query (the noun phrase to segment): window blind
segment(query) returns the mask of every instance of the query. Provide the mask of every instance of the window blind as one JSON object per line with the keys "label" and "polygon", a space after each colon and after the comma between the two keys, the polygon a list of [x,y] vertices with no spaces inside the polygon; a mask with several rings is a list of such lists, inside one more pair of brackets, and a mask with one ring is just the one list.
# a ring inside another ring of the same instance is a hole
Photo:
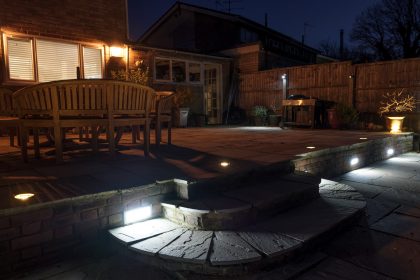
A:
{"label": "window blind", "polygon": [[101,79],[102,77],[102,50],[97,48],[83,47],[83,62],[84,78],[87,79]]}
{"label": "window blind", "polygon": [[32,40],[28,39],[23,39],[7,38],[7,47],[9,74],[9,79],[22,80],[34,80],[34,66],[32,46]]}
{"label": "window blind", "polygon": [[77,78],[77,67],[79,67],[79,48],[77,44],[73,44],[41,40],[36,40],[36,47],[38,71],[39,82],[45,82],[58,80],[75,79]]}

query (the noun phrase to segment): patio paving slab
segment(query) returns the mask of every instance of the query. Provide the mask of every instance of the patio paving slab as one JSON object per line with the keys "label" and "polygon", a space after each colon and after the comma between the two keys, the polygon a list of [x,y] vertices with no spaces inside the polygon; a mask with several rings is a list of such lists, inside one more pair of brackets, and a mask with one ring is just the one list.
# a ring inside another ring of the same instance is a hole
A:
{"label": "patio paving slab", "polygon": [[330,257],[323,261],[310,271],[295,279],[298,280],[341,280],[367,279],[376,280],[392,280],[393,278],[388,277],[381,274],[358,267],[348,262],[335,258]]}
{"label": "patio paving slab", "polygon": [[392,234],[398,236],[403,237],[417,241],[420,241],[420,219],[415,217],[398,214],[394,214],[394,213],[384,218],[370,226],[371,229],[377,230],[383,232]]}
{"label": "patio paving slab", "polygon": [[185,233],[186,229],[183,229],[179,228],[168,232],[163,233],[159,235],[131,245],[130,248],[131,249],[138,252],[146,254],[153,255],[157,254],[160,250],[176,239],[184,233]]}
{"label": "patio paving slab", "polygon": [[420,247],[420,243],[415,241],[397,237],[387,234],[367,229],[355,228],[337,238],[327,247],[326,252],[328,254],[344,260],[362,268],[366,269],[398,279],[420,279]]}

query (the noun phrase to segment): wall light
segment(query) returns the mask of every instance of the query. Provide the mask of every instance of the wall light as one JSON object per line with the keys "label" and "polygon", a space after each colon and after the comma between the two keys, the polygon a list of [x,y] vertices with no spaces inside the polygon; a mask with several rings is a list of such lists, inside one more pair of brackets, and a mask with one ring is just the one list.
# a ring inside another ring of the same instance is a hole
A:
{"label": "wall light", "polygon": [[18,194],[13,197],[18,200],[25,201],[29,199],[30,198],[34,197],[34,194],[32,193],[20,193],[22,194]]}
{"label": "wall light", "polygon": [[311,146],[309,146],[305,148],[309,149],[315,149],[317,147]]}
{"label": "wall light", "polygon": [[358,138],[361,140],[367,140],[369,138],[363,137]]}
{"label": "wall light", "polygon": [[113,46],[111,47],[110,48],[110,56],[113,57],[120,57],[120,58],[124,56],[124,49],[120,47]]}
{"label": "wall light", "polygon": [[149,206],[137,208],[132,210],[125,211],[124,214],[124,224],[129,224],[145,220],[151,217],[152,215],[152,207],[150,204]]}
{"label": "wall light", "polygon": [[389,148],[388,150],[387,148],[387,156],[391,156],[394,155],[394,151],[395,152],[393,148]]}
{"label": "wall light", "polygon": [[359,163],[359,158],[357,157],[353,157],[350,161],[350,165],[353,166]]}
{"label": "wall light", "polygon": [[284,79],[288,78],[287,77],[287,74],[282,74],[281,78]]}

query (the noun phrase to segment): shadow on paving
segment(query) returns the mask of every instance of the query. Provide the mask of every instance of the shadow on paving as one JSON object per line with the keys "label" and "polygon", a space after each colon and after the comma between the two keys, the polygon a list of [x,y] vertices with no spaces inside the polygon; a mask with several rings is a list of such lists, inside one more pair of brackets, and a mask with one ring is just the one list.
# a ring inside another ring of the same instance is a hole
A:
{"label": "shadow on paving", "polygon": [[[143,151],[134,147],[129,148],[122,146],[114,156],[104,153],[94,154],[90,151],[67,152],[68,157],[63,164],[56,164],[53,157],[36,160],[32,159],[29,163],[24,164],[17,153],[0,155],[0,210],[24,205],[33,204],[106,191],[130,188],[150,184],[158,181],[176,178],[190,181],[215,177],[224,174],[231,174],[250,169],[256,166],[255,162],[237,159],[225,158],[183,147],[162,145],[157,150],[152,144],[152,150],[149,157],[145,157]],[[27,192],[37,194],[30,202],[23,203],[12,198],[16,194]],[[220,166],[220,161],[228,161],[230,165],[227,169]]]}

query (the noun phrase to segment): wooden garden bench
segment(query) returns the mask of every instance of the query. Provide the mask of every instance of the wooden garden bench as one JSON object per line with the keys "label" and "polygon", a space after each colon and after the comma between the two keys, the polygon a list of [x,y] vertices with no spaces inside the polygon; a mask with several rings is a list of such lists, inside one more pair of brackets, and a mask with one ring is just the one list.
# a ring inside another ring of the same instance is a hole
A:
{"label": "wooden garden bench", "polygon": [[155,137],[156,145],[159,146],[161,141],[162,127],[165,122],[167,125],[167,143],[171,145],[171,139],[172,139],[171,135],[172,121],[173,123],[172,116],[172,110],[174,106],[174,99],[176,94],[172,92],[157,92],[157,95],[160,95],[156,102],[155,111],[152,115],[152,121],[155,125]]}
{"label": "wooden garden bench", "polygon": [[15,146],[14,138],[18,133],[18,125],[19,127],[18,121],[17,112],[13,103],[12,95],[13,91],[7,88],[0,87],[0,128],[7,128],[9,131],[10,142],[10,146]]}
{"label": "wooden garden bench", "polygon": [[145,125],[145,153],[149,153],[149,128],[150,120],[148,115],[152,106],[151,101],[155,93],[153,89],[133,83],[110,80],[67,80],[39,84],[27,87],[15,92],[13,96],[16,102],[19,114],[22,143],[22,154],[24,161],[27,161],[27,138],[29,129],[34,129],[35,156],[39,156],[39,141],[37,136],[39,128],[53,128],[54,134],[57,162],[62,161],[62,141],[64,128],[85,127],[91,127],[92,133],[92,143],[94,151],[98,149],[98,127],[106,127],[108,135],[109,149],[112,154],[115,150],[114,128],[122,126]]}

